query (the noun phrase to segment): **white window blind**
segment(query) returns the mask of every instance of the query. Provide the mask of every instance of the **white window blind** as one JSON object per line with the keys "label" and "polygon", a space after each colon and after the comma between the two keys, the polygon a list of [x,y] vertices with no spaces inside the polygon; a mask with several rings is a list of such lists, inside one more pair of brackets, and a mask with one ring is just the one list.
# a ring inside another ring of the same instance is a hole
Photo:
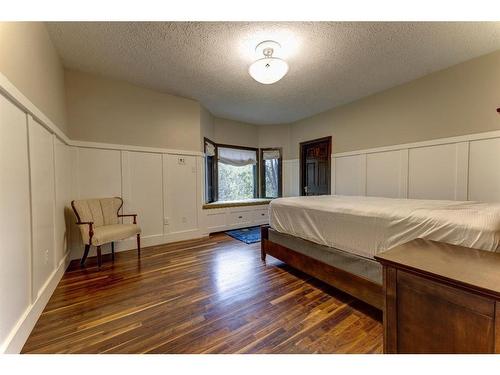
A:
{"label": "white window blind", "polygon": [[212,143],[206,142],[205,145],[205,152],[206,156],[215,156],[215,147]]}
{"label": "white window blind", "polygon": [[252,150],[239,149],[220,147],[218,149],[218,158],[219,162],[230,165],[234,166],[238,166],[255,165],[257,162],[257,155],[256,151]]}
{"label": "white window blind", "polygon": [[263,160],[267,160],[278,159],[280,158],[280,151],[278,150],[265,150],[262,152],[263,158]]}

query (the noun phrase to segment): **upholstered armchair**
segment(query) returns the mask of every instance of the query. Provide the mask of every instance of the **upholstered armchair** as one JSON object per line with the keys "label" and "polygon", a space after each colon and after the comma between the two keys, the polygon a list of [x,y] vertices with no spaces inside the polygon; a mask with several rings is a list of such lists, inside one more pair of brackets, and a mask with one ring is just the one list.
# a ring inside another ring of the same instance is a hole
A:
{"label": "upholstered armchair", "polygon": [[[137,239],[138,256],[140,257],[140,237],[141,229],[137,224],[137,214],[119,214],[119,211],[123,205],[123,200],[119,197],[106,198],[79,200],[75,200],[71,202],[72,207],[77,219],[77,224],[80,229],[82,238],[85,248],[83,256],[81,260],[81,265],[83,266],[87,258],[91,246],[97,246],[98,267],[102,265],[101,245],[111,242],[112,258],[114,261],[114,241],[125,239],[135,235]],[[133,217],[133,224],[123,224],[118,221],[123,217]]]}

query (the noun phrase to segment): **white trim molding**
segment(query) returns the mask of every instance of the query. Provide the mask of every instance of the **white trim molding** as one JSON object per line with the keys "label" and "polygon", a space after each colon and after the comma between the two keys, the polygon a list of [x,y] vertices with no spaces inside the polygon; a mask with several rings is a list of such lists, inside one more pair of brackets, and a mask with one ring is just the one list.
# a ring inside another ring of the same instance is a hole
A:
{"label": "white trim molding", "polygon": [[56,287],[63,276],[70,262],[70,255],[68,251],[48,280],[44,285],[35,301],[32,303],[21,317],[16,325],[11,331],[9,335],[0,348],[0,353],[12,354],[16,354],[20,353],[25,343],[53,293]]}
{"label": "white trim molding", "polygon": [[79,141],[69,140],[68,144],[72,146],[83,148],[89,148],[102,149],[113,150],[138,152],[155,153],[177,155],[182,155],[201,156],[205,155],[202,152],[185,150],[170,149],[164,148],[158,148],[142,146],[127,145],[115,144],[101,143],[97,142]]}
{"label": "white trim molding", "polygon": [[500,129],[495,131],[483,132],[451,137],[427,140],[423,141],[393,145],[379,147],[373,148],[356,150],[337,153],[332,154],[332,157],[342,157],[363,154],[367,154],[408,149],[456,143],[467,142],[478,140],[483,140],[487,139],[500,138]]}
{"label": "white trim molding", "polygon": [[70,140],[62,130],[58,127],[35,105],[12,84],[4,74],[0,73],[0,92],[2,94],[25,112],[31,116],[48,130],[62,140],[64,143],[69,144]]}

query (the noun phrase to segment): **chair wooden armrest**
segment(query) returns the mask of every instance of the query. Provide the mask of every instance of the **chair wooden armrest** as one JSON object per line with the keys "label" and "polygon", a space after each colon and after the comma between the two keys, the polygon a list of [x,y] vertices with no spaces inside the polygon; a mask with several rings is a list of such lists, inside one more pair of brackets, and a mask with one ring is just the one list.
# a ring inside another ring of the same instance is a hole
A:
{"label": "chair wooden armrest", "polygon": [[133,217],[133,223],[136,224],[136,222],[137,214],[118,214],[118,217]]}
{"label": "chair wooden armrest", "polygon": [[76,224],[79,225],[85,224],[92,225],[95,223],[91,221],[85,222],[77,221]]}

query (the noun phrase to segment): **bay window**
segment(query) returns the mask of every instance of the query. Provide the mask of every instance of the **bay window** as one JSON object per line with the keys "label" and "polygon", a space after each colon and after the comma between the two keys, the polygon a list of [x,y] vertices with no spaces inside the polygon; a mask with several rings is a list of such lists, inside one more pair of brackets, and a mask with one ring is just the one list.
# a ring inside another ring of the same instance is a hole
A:
{"label": "bay window", "polygon": [[275,148],[260,149],[240,146],[217,144],[205,138],[205,197],[206,203],[249,200],[255,198],[273,198],[281,196],[281,149]]}

